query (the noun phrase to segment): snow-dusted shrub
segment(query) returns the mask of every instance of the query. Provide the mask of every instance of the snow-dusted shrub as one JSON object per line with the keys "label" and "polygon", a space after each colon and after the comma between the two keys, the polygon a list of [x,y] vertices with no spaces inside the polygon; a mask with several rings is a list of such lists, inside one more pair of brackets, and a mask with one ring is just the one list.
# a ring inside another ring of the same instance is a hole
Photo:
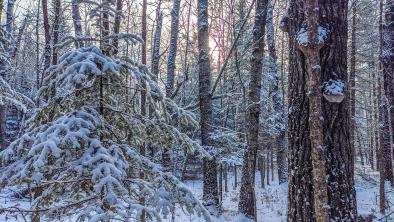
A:
{"label": "snow-dusted shrub", "polygon": [[[31,211],[39,212],[45,220],[68,217],[77,217],[82,221],[105,221],[116,220],[135,221],[143,211],[153,220],[160,220],[174,210],[176,203],[191,213],[201,214],[209,221],[209,215],[203,206],[181,182],[171,174],[163,172],[160,166],[139,153],[148,144],[160,149],[166,146],[185,148],[205,152],[198,144],[168,122],[174,115],[184,124],[196,124],[193,116],[162,95],[159,87],[143,73],[144,67],[137,67],[129,63],[117,61],[103,54],[99,48],[92,46],[71,51],[61,57],[58,64],[49,68],[49,74],[44,81],[44,85],[39,91],[37,100],[41,99],[43,105],[35,110],[33,116],[29,119],[27,132],[0,153],[1,166],[0,181],[2,187],[11,186],[29,187],[35,193]],[[141,114],[137,108],[141,104],[130,95],[131,84],[125,80],[130,78],[134,80],[135,93],[142,90],[140,82],[146,82],[147,107],[152,114],[147,116]]]}

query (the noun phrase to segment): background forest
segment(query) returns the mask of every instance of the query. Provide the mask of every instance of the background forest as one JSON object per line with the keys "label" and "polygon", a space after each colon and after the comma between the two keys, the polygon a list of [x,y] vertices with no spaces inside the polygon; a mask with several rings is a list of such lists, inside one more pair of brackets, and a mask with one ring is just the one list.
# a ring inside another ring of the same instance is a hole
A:
{"label": "background forest", "polygon": [[0,221],[304,221],[394,221],[394,176],[393,172],[394,140],[394,0],[0,0]]}

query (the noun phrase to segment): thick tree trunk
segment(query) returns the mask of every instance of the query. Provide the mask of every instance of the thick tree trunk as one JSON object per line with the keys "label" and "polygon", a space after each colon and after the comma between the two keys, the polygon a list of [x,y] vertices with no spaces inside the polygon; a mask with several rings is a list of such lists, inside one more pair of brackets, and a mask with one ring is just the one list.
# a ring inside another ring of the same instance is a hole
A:
{"label": "thick tree trunk", "polygon": [[[301,221],[330,220],[356,221],[356,206],[353,173],[353,153],[350,146],[349,129],[349,114],[347,110],[349,103],[348,98],[343,99],[339,94],[335,104],[333,99],[329,96],[323,100],[319,87],[331,80],[345,82],[347,78],[346,68],[347,20],[347,0],[321,0],[309,6],[309,21],[311,14],[316,13],[313,19],[308,25],[305,33],[305,15],[303,11],[303,4],[311,3],[300,0],[291,0],[288,16],[282,21],[282,28],[289,33],[289,55],[290,59],[289,82],[289,181],[288,221]],[[304,41],[303,35],[310,35],[313,31],[316,38],[320,35],[325,44],[320,51],[316,50],[320,41],[312,41],[312,54],[308,49],[302,50],[298,49],[300,42],[309,45],[308,41]],[[324,29],[326,31],[324,39]]]}
{"label": "thick tree trunk", "polygon": [[278,75],[277,59],[275,43],[275,33],[273,21],[273,7],[272,0],[269,0],[268,4],[267,15],[267,40],[270,60],[269,67],[269,74],[272,79],[270,83],[271,85],[273,108],[277,116],[275,121],[277,124],[277,134],[275,140],[276,152],[277,158],[278,172],[279,184],[286,182],[288,177],[287,170],[287,159],[286,157],[287,153],[287,149],[285,141],[285,135],[286,131],[285,126],[285,112],[284,110],[282,94],[279,88],[280,82],[280,78]]}
{"label": "thick tree trunk", "polygon": [[263,59],[264,53],[264,40],[267,12],[267,4],[268,0],[256,0],[255,11],[255,16],[253,32],[253,44],[252,57],[250,63],[251,67],[248,97],[247,123],[246,127],[247,133],[247,149],[244,155],[243,169],[242,173],[240,193],[239,209],[240,213],[253,220],[257,220],[256,207],[255,184],[255,180],[256,158],[259,145],[258,137],[259,133],[260,98]]}
{"label": "thick tree trunk", "polygon": [[[199,52],[198,61],[199,85],[199,96],[200,118],[201,141],[203,146],[211,146],[212,142],[209,137],[209,133],[212,132],[212,104],[211,99],[212,95],[210,94],[211,88],[211,75],[209,53],[208,17],[208,0],[198,0],[198,4],[197,8],[198,14],[198,48]],[[206,206],[217,208],[219,203],[217,173],[217,164],[214,157],[213,159],[204,158],[203,163],[203,172],[204,176],[203,181],[203,201]]]}

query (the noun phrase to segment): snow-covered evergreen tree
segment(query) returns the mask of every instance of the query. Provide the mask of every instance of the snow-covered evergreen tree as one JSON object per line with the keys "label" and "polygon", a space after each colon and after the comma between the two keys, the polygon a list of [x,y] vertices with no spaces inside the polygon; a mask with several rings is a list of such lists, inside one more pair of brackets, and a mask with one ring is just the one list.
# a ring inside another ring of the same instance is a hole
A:
{"label": "snow-covered evergreen tree", "polygon": [[[209,221],[209,215],[205,209],[186,187],[173,174],[161,172],[161,167],[138,153],[143,144],[150,144],[161,149],[165,146],[184,148],[204,152],[197,143],[168,122],[172,118],[176,116],[181,124],[196,124],[193,116],[178,107],[169,99],[164,97],[156,84],[146,75],[147,67],[139,67],[127,62],[118,61],[104,55],[100,49],[95,46],[77,49],[66,53],[59,59],[59,63],[51,67],[37,98],[45,103],[37,109],[28,121],[28,128],[25,134],[0,153],[2,167],[0,181],[2,187],[8,186],[29,187],[35,193],[31,211],[47,219],[63,218],[68,215],[76,215],[82,221],[107,221],[113,218],[133,222],[144,210],[150,219],[159,221],[162,216],[166,216],[175,209],[175,203],[179,204],[190,213],[197,213]],[[147,101],[153,112],[152,118],[140,114],[134,107],[139,104],[128,95],[129,86],[125,83],[127,78],[132,78],[137,89],[141,90],[139,82],[146,82]],[[141,198],[145,199],[145,204],[140,203]]]}

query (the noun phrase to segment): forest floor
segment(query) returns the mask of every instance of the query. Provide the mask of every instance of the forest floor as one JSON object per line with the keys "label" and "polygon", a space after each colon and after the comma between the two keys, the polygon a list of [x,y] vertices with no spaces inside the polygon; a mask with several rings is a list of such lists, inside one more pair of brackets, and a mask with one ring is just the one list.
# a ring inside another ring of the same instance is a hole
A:
{"label": "forest floor", "polygon": [[[369,167],[356,167],[355,178],[357,199],[358,215],[364,216],[374,215],[373,221],[394,221],[394,188],[389,187],[386,191],[389,208],[386,212],[388,216],[383,215],[379,213],[379,173],[370,169]],[[258,222],[285,222],[287,210],[287,184],[278,185],[277,176],[276,174],[273,181],[270,179],[270,184],[265,186],[265,188],[261,188],[260,174],[256,171],[256,188],[257,210]],[[221,215],[212,218],[214,222],[227,222],[244,221],[238,215],[238,208],[240,181],[240,173],[238,173],[238,185],[235,189],[234,182],[234,177],[231,171],[228,175],[228,192],[223,192],[223,200],[221,206]],[[28,200],[23,200],[16,198],[9,198],[13,195],[11,188],[4,192],[0,193],[0,209],[6,207],[14,207],[14,209],[28,209],[30,204]],[[180,209],[177,209],[174,216],[175,220],[169,218],[162,220],[166,222],[199,222],[205,221],[196,215],[189,215]],[[19,213],[11,213],[0,211],[0,222],[7,221],[11,222],[30,221],[30,217]],[[202,180],[190,180],[185,182],[186,184],[199,199],[202,199]],[[69,219],[64,221],[73,221]]]}
{"label": "forest floor", "polygon": [[[389,207],[386,211],[388,216],[383,215],[379,213],[379,173],[373,170],[368,166],[362,167],[357,165],[355,172],[355,186],[357,201],[358,215],[365,217],[373,215],[373,221],[385,221],[394,222],[394,188],[389,187],[386,191],[387,199]],[[262,222],[285,222],[287,218],[287,184],[278,185],[278,179],[276,174],[273,181],[270,179],[270,184],[265,186],[265,188],[261,188],[260,174],[256,171],[256,188],[257,210],[257,221]],[[213,222],[232,222],[234,221],[243,222],[242,218],[238,216],[239,186],[240,188],[240,173],[238,173],[238,187],[234,189],[234,178],[232,173],[228,173],[228,192],[223,192],[223,200],[221,206],[222,215],[213,218]],[[181,209],[177,209],[175,217],[175,222],[201,222],[205,220],[194,215],[186,215]],[[202,180],[186,181],[186,183],[199,199],[202,199]],[[174,222],[174,220],[168,219],[164,221]]]}

